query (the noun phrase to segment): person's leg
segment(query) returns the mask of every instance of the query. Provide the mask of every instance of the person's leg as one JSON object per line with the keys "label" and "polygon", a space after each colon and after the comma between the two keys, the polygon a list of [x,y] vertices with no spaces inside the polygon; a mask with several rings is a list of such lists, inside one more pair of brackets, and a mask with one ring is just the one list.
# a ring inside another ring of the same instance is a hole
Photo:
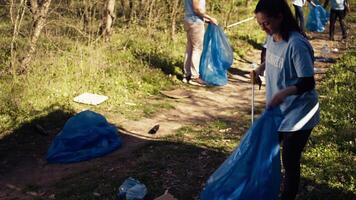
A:
{"label": "person's leg", "polygon": [[185,54],[184,63],[184,76],[186,79],[190,79],[191,75],[192,59],[192,44],[190,26],[191,26],[190,23],[186,22],[184,22],[184,28],[187,34],[187,41]]}
{"label": "person's leg", "polygon": [[196,79],[199,78],[199,69],[200,61],[203,49],[204,29],[204,24],[202,23],[196,23],[192,25],[191,29],[191,33],[192,51],[192,64],[191,71],[192,79]]}
{"label": "person's leg", "polygon": [[332,9],[331,8],[330,15],[330,19],[329,34],[329,38],[330,40],[334,40],[334,32],[335,28],[336,16],[337,18],[336,13],[336,11]]}
{"label": "person's leg", "polygon": [[281,196],[281,200],[294,200],[298,192],[299,185],[300,179],[300,162],[302,151],[305,146],[310,135],[312,130],[302,130],[304,131],[288,132],[279,132],[282,136],[282,160],[283,166],[285,170],[285,175],[283,181],[283,190]]}
{"label": "person's leg", "polygon": [[338,12],[338,16],[341,29],[342,33],[342,38],[345,39],[346,39],[347,35],[346,29],[345,18],[345,10],[339,10]]}

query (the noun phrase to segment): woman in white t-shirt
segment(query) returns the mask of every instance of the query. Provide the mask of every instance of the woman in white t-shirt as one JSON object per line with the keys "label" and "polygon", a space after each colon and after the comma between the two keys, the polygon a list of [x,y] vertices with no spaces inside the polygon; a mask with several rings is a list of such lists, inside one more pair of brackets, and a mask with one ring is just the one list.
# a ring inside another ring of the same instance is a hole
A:
{"label": "woman in white t-shirt", "polygon": [[187,33],[187,42],[184,63],[184,76],[183,81],[188,81],[190,84],[197,85],[205,84],[200,78],[199,69],[200,60],[203,48],[204,30],[204,22],[208,22],[210,23],[217,24],[217,20],[213,17],[209,16],[206,12],[205,5],[206,4],[205,0],[184,0],[184,11],[185,9],[184,26],[185,30]]}
{"label": "woman in white t-shirt", "polygon": [[266,56],[264,64],[257,69],[251,72],[251,76],[254,83],[261,83],[260,78],[256,75],[262,75],[265,70],[266,86],[266,95],[267,107],[272,107],[280,109],[283,115],[283,119],[279,128],[278,132],[282,142],[282,160],[285,171],[285,175],[282,184],[283,184],[281,198],[283,200],[294,200],[298,191],[300,176],[300,161],[302,153],[313,128],[319,123],[319,108],[318,97],[315,88],[315,84],[313,66],[313,49],[293,16],[289,6],[285,0],[260,0],[257,5],[255,11],[256,20],[264,31],[267,33],[266,50]]}

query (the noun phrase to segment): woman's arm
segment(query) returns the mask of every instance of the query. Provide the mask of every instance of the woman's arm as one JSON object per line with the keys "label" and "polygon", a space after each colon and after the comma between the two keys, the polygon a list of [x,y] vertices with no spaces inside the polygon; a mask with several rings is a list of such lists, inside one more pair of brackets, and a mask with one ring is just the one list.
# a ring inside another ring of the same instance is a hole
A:
{"label": "woman's arm", "polygon": [[265,62],[264,62],[260,64],[258,68],[255,69],[250,72],[250,76],[252,83],[253,84],[257,84],[259,85],[259,89],[261,89],[262,81],[259,76],[262,76],[264,72],[265,68]]}
{"label": "woman's arm", "polygon": [[306,0],[314,7],[318,6],[311,0]]}
{"label": "woman's arm", "polygon": [[300,95],[308,91],[310,91],[314,89],[315,87],[315,81],[313,76],[311,77],[304,77],[298,78],[298,80],[296,84],[288,87],[279,91],[279,92],[275,94],[270,102],[268,102],[268,107],[275,107],[281,104],[287,96],[294,95]]}
{"label": "woman's arm", "polygon": [[196,14],[201,17],[206,21],[210,22],[214,24],[217,24],[218,23],[216,19],[212,17],[207,14],[206,13],[200,6],[200,1],[198,0],[192,0],[193,2],[193,9],[195,13]]}

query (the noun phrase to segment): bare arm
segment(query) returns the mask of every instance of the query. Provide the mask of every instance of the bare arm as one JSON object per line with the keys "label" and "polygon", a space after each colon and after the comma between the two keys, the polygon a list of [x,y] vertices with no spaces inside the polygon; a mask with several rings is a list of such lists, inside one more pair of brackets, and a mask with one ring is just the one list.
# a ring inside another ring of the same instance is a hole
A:
{"label": "bare arm", "polygon": [[311,0],[307,0],[313,7],[318,6]]}
{"label": "bare arm", "polygon": [[193,9],[196,15],[200,16],[201,17],[206,21],[210,22],[214,24],[217,24],[217,20],[214,18],[210,16],[200,7],[200,3],[199,0],[192,0],[193,4]]}
{"label": "bare arm", "polygon": [[266,107],[275,107],[279,105],[283,102],[286,97],[292,95],[297,94],[298,90],[296,86],[293,85],[281,90],[275,94],[270,102],[267,102],[268,106]]}

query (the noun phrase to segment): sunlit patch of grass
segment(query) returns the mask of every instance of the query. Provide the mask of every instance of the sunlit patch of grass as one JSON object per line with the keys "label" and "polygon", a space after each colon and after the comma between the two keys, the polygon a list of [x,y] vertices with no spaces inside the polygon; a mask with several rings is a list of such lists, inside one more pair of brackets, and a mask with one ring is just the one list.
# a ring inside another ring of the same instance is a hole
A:
{"label": "sunlit patch of grass", "polygon": [[[86,108],[93,109],[100,112],[100,110],[109,111],[120,113],[127,117],[134,116],[138,117],[150,113],[156,112],[158,105],[145,102],[148,96],[157,94],[164,88],[168,88],[177,83],[164,73],[164,69],[171,66],[164,66],[156,67],[155,63],[151,63],[138,59],[134,53],[138,49],[148,55],[155,50],[160,49],[166,53],[171,47],[169,43],[158,44],[153,41],[147,44],[145,44],[141,41],[146,41],[145,35],[141,33],[135,36],[135,40],[119,35],[112,38],[117,42],[99,44],[92,46],[83,45],[78,42],[74,42],[72,48],[57,53],[49,48],[46,54],[39,52],[33,60],[32,64],[28,71],[25,75],[2,77],[0,99],[4,99],[0,103],[0,107],[3,108],[0,114],[1,126],[2,130],[10,128],[14,128],[19,124],[34,117],[36,112],[40,112],[50,105],[57,105],[72,108],[76,110],[81,110]],[[109,96],[109,100],[97,107],[80,105],[72,101],[74,97],[85,92],[94,93]],[[176,63],[181,57],[173,57],[178,53],[174,53],[171,57],[165,58],[167,63]],[[145,48],[141,48],[141,43],[143,46],[148,45],[152,50]],[[151,110],[148,112],[142,112],[145,110]],[[126,44],[131,43],[131,46]],[[170,106],[163,106],[167,108]]]}
{"label": "sunlit patch of grass", "polygon": [[[314,131],[307,146],[303,161],[302,170],[302,176],[311,182],[317,183],[313,188],[313,194],[322,197],[333,199],[354,199],[355,195],[356,159],[355,136],[356,124],[355,105],[354,101],[355,97],[356,74],[352,66],[355,66],[356,62],[354,55],[355,51],[351,49],[340,60],[329,69],[319,88],[319,93],[327,97],[320,99],[321,109],[321,121]],[[312,198],[307,192],[300,197]]]}

